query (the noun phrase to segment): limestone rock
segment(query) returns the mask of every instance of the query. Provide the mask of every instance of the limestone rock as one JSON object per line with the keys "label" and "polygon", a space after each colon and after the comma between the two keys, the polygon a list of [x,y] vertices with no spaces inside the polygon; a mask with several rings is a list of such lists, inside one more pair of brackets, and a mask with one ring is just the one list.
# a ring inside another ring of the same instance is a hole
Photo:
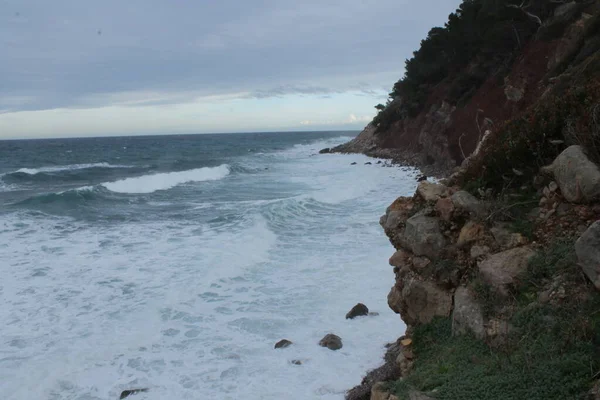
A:
{"label": "limestone rock", "polygon": [[478,338],[483,339],[485,335],[485,330],[483,314],[481,307],[469,289],[469,288],[461,286],[456,291],[454,295],[454,307],[452,321],[452,331],[454,335],[466,334],[469,330]]}
{"label": "limestone rock", "polygon": [[357,303],[346,315],[346,319],[353,319],[356,317],[369,315],[369,310],[367,306],[361,303]]}
{"label": "limestone rock", "polygon": [[485,206],[479,200],[469,193],[465,191],[458,191],[451,196],[451,199],[456,209],[467,213],[472,216],[477,218],[481,218],[485,216],[486,210]]}
{"label": "limestone rock", "polygon": [[400,289],[395,285],[394,285],[388,294],[387,299],[388,305],[393,312],[400,314],[403,307],[403,302],[402,293]]}
{"label": "limestone rock", "polygon": [[452,214],[454,210],[454,204],[450,198],[440,198],[435,205],[435,210],[442,220],[446,221],[450,221],[452,217]]}
{"label": "limestone rock", "polygon": [[461,247],[474,242],[480,240],[484,237],[485,233],[485,227],[477,222],[469,221],[464,225],[459,234],[457,245]]}
{"label": "limestone rock", "polygon": [[283,339],[281,340],[275,344],[274,348],[276,349],[289,347],[290,346],[293,344],[292,342],[286,339]]}
{"label": "limestone rock", "polygon": [[507,294],[507,286],[514,283],[514,279],[526,270],[529,260],[535,255],[535,251],[527,247],[518,247],[498,253],[492,255],[478,264],[478,269],[483,280],[497,289],[503,294]]}
{"label": "limestone rock", "polygon": [[146,392],[150,389],[146,388],[140,388],[138,389],[134,389],[126,390],[122,391],[121,395],[120,396],[120,400],[122,400],[131,396],[135,394]]}
{"label": "limestone rock", "polygon": [[405,283],[400,295],[401,299],[401,303],[399,309],[402,319],[409,325],[414,325],[418,323],[429,323],[435,316],[448,317],[452,309],[452,297],[449,292],[442,290],[433,283],[429,281],[421,281],[414,279]]}
{"label": "limestone rock", "polygon": [[431,203],[436,202],[440,198],[445,197],[449,194],[449,190],[446,186],[426,181],[421,181],[418,186],[416,193],[424,200]]}
{"label": "limestone rock", "polygon": [[322,347],[326,347],[331,350],[338,350],[340,349],[344,346],[340,337],[334,334],[327,334],[320,340],[319,345]]}
{"label": "limestone rock", "polygon": [[497,244],[503,249],[508,249],[526,244],[528,240],[519,233],[510,232],[504,225],[499,225],[491,228],[490,231],[494,237]]}
{"label": "limestone rock", "polygon": [[589,227],[575,243],[575,248],[579,263],[584,272],[599,291],[600,289],[600,221],[596,221]]}
{"label": "limestone rock", "polygon": [[406,227],[404,233],[404,245],[416,255],[421,256],[425,256],[431,259],[437,258],[444,247],[446,242],[440,230],[438,220],[432,217],[428,217],[422,214],[418,214],[406,220]]}
{"label": "limestone rock", "polygon": [[401,268],[405,266],[409,265],[410,259],[410,253],[409,253],[402,249],[401,249],[397,251],[390,257],[389,262],[390,265],[396,267]]}
{"label": "limestone rock", "polygon": [[560,188],[562,194],[567,201],[578,203],[586,203],[600,198],[600,168],[586,157],[581,146],[573,145],[564,150],[553,162],[550,166],[542,168],[546,172],[551,172]]}
{"label": "limestone rock", "polygon": [[386,232],[397,228],[407,220],[413,213],[414,203],[411,197],[398,197],[386,210],[386,214],[380,218],[380,223]]}
{"label": "limestone rock", "polygon": [[383,382],[378,382],[372,387],[371,392],[370,400],[393,400],[397,399],[397,397],[393,395],[388,391],[386,387],[387,385]]}

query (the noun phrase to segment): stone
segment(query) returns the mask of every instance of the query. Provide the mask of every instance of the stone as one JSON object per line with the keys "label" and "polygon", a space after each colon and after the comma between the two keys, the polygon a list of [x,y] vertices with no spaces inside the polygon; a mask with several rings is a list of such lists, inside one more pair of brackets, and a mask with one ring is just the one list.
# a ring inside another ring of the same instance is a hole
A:
{"label": "stone", "polygon": [[553,181],[549,183],[548,187],[549,191],[553,193],[557,191],[558,189],[558,184],[555,182]]}
{"label": "stone", "polygon": [[291,360],[291,364],[296,365],[302,365],[302,361],[300,360]]}
{"label": "stone", "polygon": [[485,332],[484,319],[482,309],[475,297],[467,287],[462,286],[457,288],[454,295],[454,308],[452,318],[452,331],[453,335],[460,335],[471,331],[477,338],[482,339],[485,337]]}
{"label": "stone", "polygon": [[454,205],[451,198],[441,198],[437,200],[434,208],[436,212],[442,220],[446,221],[450,221],[452,217],[452,214],[454,210]]}
{"label": "stone", "polygon": [[432,282],[413,279],[404,283],[404,287],[400,290],[395,286],[388,296],[388,303],[393,311],[399,313],[407,325],[415,325],[419,323],[429,323],[435,316],[448,317],[452,309],[452,297],[450,293],[441,289]]}
{"label": "stone", "polygon": [[406,356],[402,353],[398,355],[396,359],[396,363],[400,371],[401,376],[406,376],[409,374],[412,369],[414,362],[411,360],[405,357]]}
{"label": "stone", "polygon": [[371,392],[370,400],[390,400],[390,396],[392,396],[387,389],[387,385],[383,382],[378,382],[372,387]]}
{"label": "stone", "polygon": [[444,237],[440,231],[438,220],[433,217],[428,217],[421,214],[417,214],[406,221],[403,239],[405,246],[418,256],[425,256],[431,259],[436,259],[440,254],[446,243]]}
{"label": "stone", "polygon": [[526,270],[529,260],[537,253],[528,247],[518,247],[491,255],[486,259],[478,263],[478,267],[480,275],[484,281],[496,288],[501,294],[507,294],[508,285],[513,284],[516,278]]}
{"label": "stone", "polygon": [[402,249],[401,249],[397,251],[389,258],[389,263],[391,266],[401,268],[405,266],[408,266],[410,261],[410,253],[409,253]]}
{"label": "stone", "polygon": [[329,148],[325,148],[321,150],[320,149],[319,154],[326,154],[331,153],[331,149]]}
{"label": "stone", "polygon": [[593,223],[581,236],[575,243],[575,250],[578,258],[579,264],[586,275],[598,290],[600,290],[600,220]]}
{"label": "stone", "polygon": [[419,182],[425,181],[427,180],[427,176],[425,175],[421,175],[419,176],[415,179]]}
{"label": "stone", "polygon": [[353,162],[349,165],[357,165],[357,163],[355,162]]}
{"label": "stone", "polygon": [[372,162],[365,162],[364,165],[372,165]]}
{"label": "stone", "polygon": [[275,350],[276,349],[285,348],[290,346],[294,343],[286,339],[282,339],[274,345]]}
{"label": "stone", "polygon": [[491,228],[490,230],[497,244],[503,249],[508,249],[527,244],[527,240],[522,234],[518,233],[511,232],[503,225],[498,225]]}
{"label": "stone", "polygon": [[431,262],[427,257],[413,256],[412,259],[413,270],[418,271],[416,272],[421,271],[425,269]]}
{"label": "stone", "polygon": [[386,232],[392,229],[396,229],[400,225],[406,222],[406,221],[413,213],[414,203],[412,198],[406,197],[398,197],[386,210],[386,214],[380,218],[380,223]]}
{"label": "stone", "polygon": [[449,190],[446,186],[426,181],[421,181],[418,186],[416,191],[417,195],[427,202],[436,202],[440,198],[448,196]]}
{"label": "stone", "polygon": [[120,400],[122,400],[131,396],[135,394],[141,393],[148,392],[149,389],[147,388],[140,388],[138,389],[131,389],[122,391],[121,395],[120,396]]}
{"label": "stone", "polygon": [[486,256],[490,253],[490,248],[487,246],[474,245],[471,247],[470,254],[471,258],[476,259],[481,257]]}
{"label": "stone", "polygon": [[342,339],[338,336],[334,334],[327,334],[320,340],[319,344],[321,347],[325,347],[331,350],[338,350],[342,348],[343,346]]}
{"label": "stone", "polygon": [[600,168],[594,163],[588,159],[581,146],[573,145],[564,150],[553,162],[550,166],[544,167],[543,172],[552,173],[560,189],[563,196],[567,201],[577,203],[588,203],[600,198]]}
{"label": "stone", "polygon": [[485,227],[478,223],[472,221],[468,221],[463,227],[460,232],[458,237],[457,244],[460,247],[470,244],[479,240],[483,239],[485,232]]}
{"label": "stone", "polygon": [[353,319],[359,316],[364,316],[369,315],[369,310],[367,306],[361,303],[358,303],[346,314],[345,318],[348,319]]}
{"label": "stone", "polygon": [[480,219],[484,217],[486,212],[486,208],[481,202],[468,192],[464,191],[458,191],[451,196],[451,199],[456,209],[467,213],[473,217]]}

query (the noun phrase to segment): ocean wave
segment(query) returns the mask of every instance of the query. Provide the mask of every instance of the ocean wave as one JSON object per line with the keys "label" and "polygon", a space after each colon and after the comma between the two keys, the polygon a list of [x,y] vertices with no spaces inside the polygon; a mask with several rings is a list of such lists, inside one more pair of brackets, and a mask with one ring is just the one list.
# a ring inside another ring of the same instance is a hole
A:
{"label": "ocean wave", "polygon": [[21,168],[16,171],[6,174],[15,174],[19,173],[31,175],[34,175],[42,173],[48,173],[66,171],[95,168],[131,168],[134,166],[120,165],[114,165],[104,162],[99,163],[74,164],[59,166],[50,166],[35,168]]}
{"label": "ocean wave", "polygon": [[112,182],[103,183],[101,186],[113,192],[120,193],[141,194],[146,193],[150,193],[161,190],[166,190],[181,184],[191,182],[198,182],[216,180],[222,179],[229,175],[230,169],[229,165],[224,164],[217,167],[206,167],[177,172],[161,173],[136,177],[128,178]]}

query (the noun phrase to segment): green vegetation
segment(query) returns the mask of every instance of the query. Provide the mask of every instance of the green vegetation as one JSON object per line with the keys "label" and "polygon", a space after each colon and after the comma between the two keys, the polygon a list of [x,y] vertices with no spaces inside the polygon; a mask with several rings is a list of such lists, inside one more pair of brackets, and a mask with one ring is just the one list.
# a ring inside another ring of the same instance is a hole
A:
{"label": "green vegetation", "polygon": [[[537,22],[525,13],[519,0],[464,0],[455,13],[450,14],[444,27],[436,27],[431,30],[411,59],[405,61],[406,71],[404,76],[394,84],[389,100],[386,105],[379,104],[375,107],[379,112],[372,122],[380,129],[385,129],[397,120],[418,114],[422,109],[428,97],[439,83],[445,80],[449,83],[448,100],[451,104],[463,104],[488,77],[495,76],[500,79],[506,75],[513,60],[523,44],[535,34],[539,26]],[[558,3],[546,0],[529,0],[527,8],[527,12],[543,20],[547,18]]]}
{"label": "green vegetation", "polygon": [[[511,326],[508,336],[501,343],[492,345],[469,335],[452,336],[450,318],[439,318],[428,324],[415,327],[413,338],[413,349],[416,359],[413,372],[390,386],[400,399],[407,399],[407,392],[412,389],[424,392],[435,399],[455,400],[474,399],[498,400],[517,399],[547,400],[584,399],[594,380],[600,378],[600,296],[581,275],[574,262],[572,241],[564,240],[554,243],[532,260],[519,285],[515,287],[519,302],[510,297],[503,300],[494,294],[491,288],[476,280],[472,283],[489,316],[499,305],[514,310],[508,320]],[[564,289],[563,295],[544,304],[537,301],[539,290],[550,287],[551,279],[559,279]]]}

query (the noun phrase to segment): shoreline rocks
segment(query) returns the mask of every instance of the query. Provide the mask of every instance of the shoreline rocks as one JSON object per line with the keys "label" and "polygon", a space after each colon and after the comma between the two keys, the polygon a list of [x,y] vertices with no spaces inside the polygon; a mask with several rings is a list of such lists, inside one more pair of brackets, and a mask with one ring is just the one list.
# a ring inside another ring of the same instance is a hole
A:
{"label": "shoreline rocks", "polygon": [[365,316],[369,315],[369,310],[367,306],[361,303],[357,303],[346,315],[345,318],[348,319],[353,319],[360,316]]}
{"label": "shoreline rocks", "polygon": [[274,345],[274,349],[281,349],[286,348],[292,345],[294,343],[286,339],[282,339]]}
{"label": "shoreline rocks", "polygon": [[331,333],[326,335],[318,342],[321,347],[325,347],[333,351],[341,349],[343,346],[342,339],[338,336],[334,334]]}

